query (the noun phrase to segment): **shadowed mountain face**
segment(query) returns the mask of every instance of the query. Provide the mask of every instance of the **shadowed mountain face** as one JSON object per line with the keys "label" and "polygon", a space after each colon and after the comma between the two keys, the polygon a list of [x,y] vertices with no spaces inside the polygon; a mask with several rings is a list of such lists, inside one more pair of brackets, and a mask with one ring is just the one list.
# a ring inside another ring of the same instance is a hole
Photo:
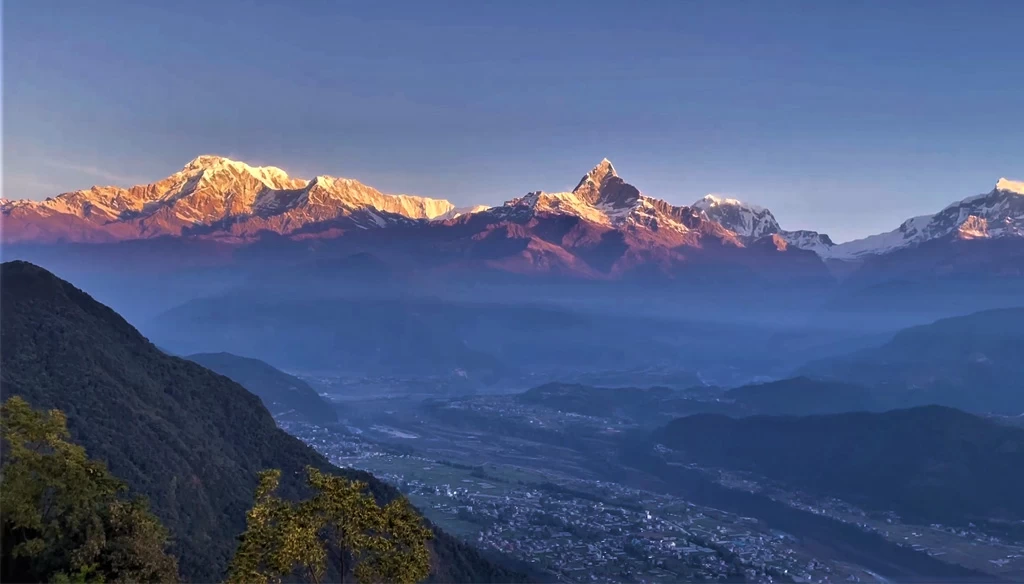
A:
{"label": "shadowed mountain face", "polygon": [[1024,412],[1024,360],[1024,307],[986,311],[938,321],[934,323],[903,330],[882,346],[811,363],[801,370],[808,375],[869,385],[877,388],[876,393],[890,404],[938,403],[978,411],[997,411],[1014,414]]}
{"label": "shadowed mountain face", "polygon": [[[334,469],[322,456],[279,429],[260,399],[232,380],[188,360],[172,357],[160,351],[112,310],[39,267],[23,262],[5,262],[0,269],[0,372],[5,396],[20,395],[37,408],[59,408],[68,414],[68,425],[74,439],[85,446],[90,456],[104,460],[114,474],[124,479],[133,491],[147,495],[154,511],[171,531],[182,575],[189,580],[203,582],[219,581],[244,527],[246,510],[250,507],[258,471],[269,468],[281,468],[283,493],[293,495],[300,493],[303,467],[310,465],[368,482],[374,495],[383,500],[396,496],[396,492],[367,473]],[[433,577],[440,581],[510,581],[520,577],[483,559],[478,553],[440,532],[433,544]]]}
{"label": "shadowed mountain face", "polygon": [[847,383],[815,380],[803,377],[798,377],[768,383],[749,385],[729,390],[725,394],[725,398],[734,402],[748,414],[787,415],[804,415],[876,410],[882,409],[879,402],[867,388]]}
{"label": "shadowed mountain face", "polygon": [[250,294],[193,301],[163,314],[147,328],[163,345],[184,353],[222,349],[266,359],[300,371],[348,371],[361,374],[434,374],[459,370],[479,372],[483,375],[498,371],[502,366],[495,357],[475,348],[444,321],[461,318],[457,307],[440,303],[410,301],[317,297],[298,299],[254,297]]}
{"label": "shadowed mountain face", "polygon": [[[839,348],[818,352],[820,346],[846,334],[825,330],[802,334],[799,321],[751,323],[740,319],[758,317],[756,301],[723,299],[722,311],[701,302],[697,290],[690,298],[677,292],[661,294],[655,290],[589,287],[582,284],[538,286],[479,284],[435,297],[401,292],[402,284],[359,287],[373,278],[364,275],[353,288],[344,271],[336,270],[312,279],[283,277],[277,282],[253,282],[223,293],[187,302],[145,323],[142,328],[156,343],[179,354],[226,351],[259,359],[289,371],[364,376],[451,375],[478,386],[525,376],[531,385],[551,380],[571,380],[598,385],[667,385],[685,387],[705,383],[740,384],[763,372],[781,376],[814,356],[843,352]],[[778,334],[781,327],[798,327],[792,336]],[[737,305],[750,309],[750,314],[737,314]]]}
{"label": "shadowed mountain face", "polygon": [[271,414],[282,419],[306,421],[317,424],[330,424],[338,421],[334,406],[318,395],[315,390],[304,381],[281,371],[262,361],[221,352],[223,353],[203,353],[190,355],[186,358],[235,381],[260,398]]}
{"label": "shadowed mountain face", "polygon": [[970,521],[1024,519],[1024,500],[1019,495],[1024,489],[1024,429],[1003,426],[954,409],[930,406],[880,413],[856,413],[802,417],[753,417],[736,419],[715,415],[698,415],[676,420],[653,434],[651,441],[672,449],[669,459],[754,473],[821,496],[836,496],[872,510],[892,510],[912,520],[964,524]]}

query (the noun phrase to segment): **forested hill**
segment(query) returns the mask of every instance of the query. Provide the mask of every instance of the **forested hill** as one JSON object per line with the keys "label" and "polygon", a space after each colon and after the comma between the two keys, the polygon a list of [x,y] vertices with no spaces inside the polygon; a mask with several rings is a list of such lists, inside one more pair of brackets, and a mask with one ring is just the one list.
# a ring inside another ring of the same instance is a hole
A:
{"label": "forested hill", "polygon": [[188,359],[232,379],[260,398],[271,413],[284,419],[297,419],[319,424],[329,424],[338,422],[334,406],[318,395],[316,391],[304,381],[280,370],[261,360],[243,357],[225,352],[219,353],[200,353],[187,356]]}
{"label": "forested hill", "polygon": [[[66,413],[73,438],[85,446],[90,456],[104,460],[115,475],[125,480],[133,491],[149,497],[153,510],[171,531],[183,578],[200,582],[220,581],[245,525],[245,513],[251,505],[258,471],[269,468],[282,469],[282,493],[295,495],[301,487],[304,466],[310,465],[368,482],[378,499],[392,498],[396,492],[367,473],[334,469],[324,458],[298,440],[279,430],[261,400],[238,384],[191,361],[165,355],[111,309],[43,269],[26,262],[6,262],[0,269],[0,374],[4,396],[21,395],[35,408],[59,408]],[[433,580],[473,582],[519,580],[521,576],[485,559],[477,551],[440,532],[433,542]]]}
{"label": "forested hill", "polygon": [[708,466],[751,472],[817,495],[839,497],[873,510],[894,511],[913,520],[959,524],[988,519],[1024,520],[1024,429],[1005,426],[962,411],[937,405],[878,413],[864,412],[809,416],[755,416],[737,419],[716,415],[698,415],[677,419],[653,434],[650,440],[672,449],[671,457]]}

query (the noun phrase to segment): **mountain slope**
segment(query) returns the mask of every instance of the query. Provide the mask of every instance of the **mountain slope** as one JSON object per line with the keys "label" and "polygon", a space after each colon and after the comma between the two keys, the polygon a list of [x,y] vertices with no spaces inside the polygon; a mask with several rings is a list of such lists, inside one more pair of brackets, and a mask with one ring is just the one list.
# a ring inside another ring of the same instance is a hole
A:
{"label": "mountain slope", "polygon": [[1010,236],[995,238],[988,237],[964,238],[957,235],[948,235],[882,254],[866,257],[858,270],[851,274],[847,283],[848,287],[865,286],[881,282],[897,280],[922,282],[928,285],[944,286],[948,283],[962,281],[972,285],[977,292],[985,292],[985,286],[1003,286],[1024,276],[1024,239]]}
{"label": "mountain slope", "polygon": [[698,415],[676,420],[652,435],[652,441],[673,449],[672,459],[755,473],[819,495],[839,497],[873,510],[891,510],[916,521],[961,523],[983,519],[1010,520],[1024,518],[1024,453],[1024,429],[1006,427],[954,409],[932,406],[880,413],[855,413],[802,417],[755,417],[736,419],[715,415]]}
{"label": "mountain slope", "polygon": [[802,369],[802,374],[883,387],[887,398],[896,404],[938,403],[976,411],[995,411],[1018,414],[1024,411],[1024,360],[1024,307],[985,311],[901,330],[885,345],[809,364]]}
{"label": "mountain slope", "polygon": [[474,374],[500,370],[503,366],[499,360],[467,343],[451,323],[463,317],[457,307],[427,299],[343,298],[324,296],[275,296],[259,291],[239,291],[221,296],[194,300],[160,315],[146,328],[162,345],[182,353],[227,351],[270,360],[299,371],[345,371],[370,375],[453,374],[460,370]]}
{"label": "mountain slope", "polygon": [[[367,473],[333,469],[322,456],[278,428],[261,401],[238,384],[195,363],[164,354],[113,311],[41,268],[24,262],[6,262],[0,268],[0,377],[5,395],[21,395],[36,407],[65,410],[73,439],[84,445],[91,456],[105,461],[114,474],[124,479],[132,490],[149,496],[153,510],[171,530],[183,577],[200,582],[219,581],[245,523],[245,512],[250,507],[258,471],[268,468],[282,469],[284,494],[297,494],[301,488],[301,470],[308,464],[369,482],[375,495],[386,500],[397,493]],[[439,532],[434,545],[434,578],[443,581],[506,581],[518,577],[484,560],[478,553]]]}
{"label": "mountain slope", "polygon": [[734,199],[708,195],[693,204],[694,208],[700,209],[711,219],[737,235],[747,242],[775,236],[794,248],[813,252],[824,259],[832,258],[832,250],[835,245],[828,235],[808,230],[787,231],[782,229],[770,210]]}
{"label": "mountain slope", "polygon": [[1001,178],[990,192],[970,197],[951,204],[937,213],[908,219],[895,230],[834,246],[829,252],[830,257],[841,259],[852,259],[888,253],[940,238],[967,239],[1008,237],[1019,238],[1024,237],[1024,182]]}
{"label": "mountain slope", "polygon": [[804,377],[797,377],[767,383],[747,385],[729,390],[725,393],[725,397],[745,409],[747,413],[754,413],[766,415],[803,415],[837,413],[856,411],[869,411],[879,409],[879,405],[867,388],[847,383],[815,380]]}
{"label": "mountain slope", "polygon": [[747,204],[735,199],[723,198],[712,195],[708,195],[693,204],[694,208],[701,209],[712,220],[717,222],[742,237],[755,238],[778,233],[782,231],[777,221],[771,211],[759,206]]}
{"label": "mountain slope", "polygon": [[275,417],[292,420],[296,419],[319,424],[328,424],[338,422],[334,406],[322,398],[305,381],[285,373],[260,360],[242,357],[228,353],[220,353],[203,353],[188,355],[186,358],[235,381],[260,398],[264,405]]}

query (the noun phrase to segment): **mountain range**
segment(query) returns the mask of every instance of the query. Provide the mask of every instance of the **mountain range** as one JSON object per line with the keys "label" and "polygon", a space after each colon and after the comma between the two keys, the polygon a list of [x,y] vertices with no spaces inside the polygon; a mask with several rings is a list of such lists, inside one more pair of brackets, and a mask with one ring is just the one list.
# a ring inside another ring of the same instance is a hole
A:
{"label": "mountain range", "polygon": [[153,183],[125,188],[96,186],[40,201],[0,200],[3,228],[2,240],[7,246],[70,243],[109,243],[172,238],[182,240],[215,242],[235,248],[258,244],[305,250],[315,241],[315,246],[341,246],[348,250],[388,247],[393,254],[416,259],[412,262],[446,270],[473,267],[516,273],[538,273],[600,279],[636,274],[675,274],[713,269],[769,275],[781,270],[815,279],[828,277],[823,261],[861,261],[937,241],[1012,240],[1015,248],[1024,242],[1024,182],[1000,179],[990,192],[960,200],[933,215],[911,218],[890,232],[838,245],[818,231],[785,231],[769,209],[709,194],[690,205],[678,206],[647,195],[620,177],[607,158],[584,175],[572,192],[535,191],[493,207],[457,208],[447,200],[386,194],[352,179],[318,176],[310,180],[294,178],[276,167],[257,167],[218,156],[198,156],[173,175]]}
{"label": "mountain range", "polygon": [[320,176],[310,180],[294,179],[276,167],[257,167],[218,156],[199,156],[171,176],[153,183],[125,188],[99,186],[63,194],[38,203],[30,201],[4,202],[3,207],[8,223],[6,240],[55,240],[100,242],[163,236],[212,236],[241,239],[266,231],[300,235],[316,225],[325,229],[382,227],[389,224],[454,215],[454,207],[447,201],[417,197],[385,195],[354,180]]}
{"label": "mountain range", "polygon": [[[282,470],[282,493],[289,498],[303,493],[302,471],[307,465],[367,483],[372,494],[382,502],[399,496],[397,490],[366,472],[335,468],[316,451],[278,428],[262,400],[239,384],[192,361],[171,356],[158,349],[115,312],[71,284],[34,265],[17,261],[0,264],[0,382],[5,396],[20,395],[36,408],[57,408],[65,412],[73,439],[85,447],[90,457],[101,460],[135,492],[147,496],[154,512],[170,531],[184,582],[219,582],[246,526],[246,511],[250,507],[259,472],[270,467]],[[478,551],[436,528],[431,548],[431,579],[437,582],[522,582],[524,575],[487,560]],[[250,380],[255,363],[224,355],[192,358],[212,361],[241,379]],[[266,395],[275,380],[269,380],[254,386]]]}

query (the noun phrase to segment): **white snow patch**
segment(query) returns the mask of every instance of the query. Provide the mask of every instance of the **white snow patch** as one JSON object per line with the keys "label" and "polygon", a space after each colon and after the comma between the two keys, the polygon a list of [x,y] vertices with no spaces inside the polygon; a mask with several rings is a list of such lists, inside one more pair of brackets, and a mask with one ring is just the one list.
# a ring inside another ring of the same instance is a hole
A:
{"label": "white snow patch", "polygon": [[698,208],[705,209],[716,206],[732,206],[745,208],[755,212],[765,212],[765,208],[757,205],[748,203],[732,198],[722,197],[715,194],[709,194],[691,205]]}
{"label": "white snow patch", "polygon": [[995,190],[1012,192],[1018,194],[1024,194],[1024,181],[1015,181],[1004,178],[1000,178],[995,187]]}

